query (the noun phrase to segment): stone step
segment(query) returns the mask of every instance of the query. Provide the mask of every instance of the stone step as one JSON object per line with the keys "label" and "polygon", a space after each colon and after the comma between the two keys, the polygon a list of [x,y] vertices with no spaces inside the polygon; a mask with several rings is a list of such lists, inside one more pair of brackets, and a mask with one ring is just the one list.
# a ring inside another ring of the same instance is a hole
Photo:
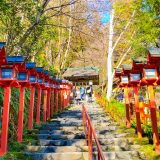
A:
{"label": "stone step", "polygon": [[65,140],[43,140],[43,139],[39,141],[39,144],[42,146],[87,146],[87,141],[83,139],[79,139]]}
{"label": "stone step", "polygon": [[[53,125],[58,124],[72,124],[70,123],[77,124],[82,124],[83,123],[82,119],[78,120],[74,119],[75,120],[68,119],[64,119],[62,120],[58,120],[56,121],[54,120],[49,123],[45,124],[48,125],[50,125],[55,124]],[[96,124],[101,123],[99,124],[104,123],[111,124],[116,126],[119,125],[117,122],[113,122],[107,119],[99,119],[95,120],[91,120],[92,122],[92,124]]]}
{"label": "stone step", "polygon": [[88,152],[88,146],[32,146],[28,145],[26,149],[26,152],[30,152],[34,153],[33,152],[50,153],[57,152],[55,153],[61,152],[59,153],[63,152],[61,153],[66,152]]}
{"label": "stone step", "polygon": [[64,134],[65,132],[61,130],[53,130],[52,132],[49,130],[39,130],[39,134]]}
{"label": "stone step", "polygon": [[32,157],[33,159],[34,160],[88,160],[88,153],[86,152],[70,152],[66,153],[67,152],[63,153],[32,153],[34,154],[30,153],[27,153],[27,155]]}
{"label": "stone step", "polygon": [[65,127],[72,126],[82,126],[83,125],[81,121],[81,123],[73,122],[67,123],[63,122],[65,123],[52,123],[43,125],[43,127],[62,127],[65,126],[63,127],[67,126]]}
{"label": "stone step", "polygon": [[[51,124],[53,123],[44,125],[41,127],[39,128],[41,129],[48,128],[46,129],[50,128],[48,129],[53,128],[57,128],[58,129],[60,127],[83,127],[83,123],[71,122],[73,123],[67,123],[53,124]],[[106,123],[92,122],[92,124],[93,128],[98,129],[96,128],[101,128],[99,129],[104,128],[102,129],[106,128],[107,129],[108,127],[108,130],[115,130],[119,129],[119,126],[112,124],[107,122]],[[112,129],[109,129],[110,128]]]}
{"label": "stone step", "polygon": [[[33,159],[34,160],[88,160],[88,153],[86,152],[65,152],[63,153],[27,153],[27,155],[32,157]],[[122,152],[103,152],[104,156],[106,160],[137,160],[141,159],[138,152],[136,151],[122,151],[124,152],[120,151]],[[95,151],[94,155],[93,160],[96,160],[98,155]]]}
{"label": "stone step", "polygon": [[103,129],[104,131],[104,127],[106,131],[114,131],[119,129],[119,126],[110,126],[103,124],[102,125],[98,124],[96,125],[92,125],[92,127],[96,130],[102,130]]}
{"label": "stone step", "polygon": [[[103,152],[103,154],[106,160],[140,160],[141,159],[139,155],[139,152],[137,151],[120,151],[118,152]],[[97,159],[98,157],[97,158],[97,154],[96,152],[94,158]]]}
{"label": "stone step", "polygon": [[81,118],[81,120],[77,119],[79,120],[73,119],[61,119],[63,120],[59,120],[55,121],[56,120],[49,122],[51,123],[45,123],[47,124],[51,125],[49,124],[53,125],[51,124],[56,124],[69,123],[76,123],[74,122],[78,123],[82,123],[83,122]]}
{"label": "stone step", "polygon": [[[112,144],[108,145],[101,145],[102,151],[104,152],[115,151],[113,152],[122,151],[138,151],[140,149],[140,145],[131,145],[124,143],[120,144],[122,145],[116,145]],[[97,151],[97,149],[95,145],[93,148],[94,151]]]}
{"label": "stone step", "polygon": [[99,139],[101,138],[98,139],[101,145],[114,145],[112,144],[117,145],[122,145],[120,144],[125,143],[129,145],[137,144],[135,143],[133,138],[105,138]]}
{"label": "stone step", "polygon": [[64,117],[71,118],[76,118],[74,119],[82,118],[82,114],[81,113],[78,115],[77,115],[73,113],[67,114],[62,114],[64,113],[60,114],[57,118],[66,118]]}
{"label": "stone step", "polygon": [[39,134],[38,137],[40,139],[49,139],[54,140],[63,139],[67,140],[65,139],[85,139],[85,137],[84,133],[80,134],[72,134],[68,135],[62,134]]}
{"label": "stone step", "polygon": [[[82,117],[57,117],[56,120],[59,121],[64,121],[68,120],[75,121],[80,120],[78,121],[82,120]],[[51,122],[54,122],[55,119],[52,119]]]}
{"label": "stone step", "polygon": [[[37,129],[35,132],[35,133],[44,134],[68,134],[66,135],[71,134],[79,134],[84,132],[84,128],[83,127],[81,128],[79,129],[81,130],[75,129],[75,127],[69,129],[69,127],[65,128],[67,127],[64,128],[58,127],[57,131],[56,128],[52,129],[44,128],[38,131]],[[114,128],[113,127],[109,127],[104,130],[98,131],[97,129],[97,136],[98,134],[100,138],[104,137],[108,138],[109,137],[120,137],[128,135],[126,134],[128,133],[124,133],[118,134],[120,133],[116,133],[112,132],[114,131]]]}
{"label": "stone step", "polygon": [[126,136],[127,134],[128,133],[115,134],[117,133],[108,132],[104,134],[97,133],[97,137],[100,139],[104,139],[102,138],[107,139],[120,138],[122,138]]}
{"label": "stone step", "polygon": [[[50,126],[42,126],[40,130],[49,130],[51,132],[55,130],[59,130],[70,131],[76,131],[74,130],[84,131],[84,127],[82,126],[67,126],[63,127],[59,126],[54,127]],[[99,132],[106,132],[107,133],[109,131],[114,131],[120,128],[117,126],[105,126],[105,130],[104,131],[104,126],[100,126],[100,125],[96,127],[95,128],[94,126],[95,130],[102,130]],[[103,131],[102,129],[103,127]]]}
{"label": "stone step", "polygon": [[64,126],[66,127],[61,126],[63,127],[59,126],[55,127],[49,126],[42,126],[40,130],[48,130],[52,131],[57,130],[62,130],[67,131],[78,130],[83,131],[84,129],[84,127],[82,126],[78,126],[80,127],[76,126]]}
{"label": "stone step", "polygon": [[[36,136],[40,139],[84,139],[85,137],[84,133],[79,131],[67,132],[59,130],[56,130],[52,132],[46,130],[42,130],[39,132],[41,133]],[[107,134],[101,134],[97,133],[98,140],[99,139],[109,139],[120,138],[124,138],[127,134],[128,133],[116,134],[109,133]]]}
{"label": "stone step", "polygon": [[66,135],[75,134],[79,134],[83,133],[83,129],[82,131],[76,130],[41,130],[40,129],[39,134],[68,134]]}

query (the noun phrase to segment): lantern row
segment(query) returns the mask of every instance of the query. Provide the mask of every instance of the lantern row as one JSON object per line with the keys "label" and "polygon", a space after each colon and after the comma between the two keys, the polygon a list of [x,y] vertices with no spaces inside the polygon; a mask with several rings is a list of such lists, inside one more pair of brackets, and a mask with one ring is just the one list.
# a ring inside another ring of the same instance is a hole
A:
{"label": "lantern row", "polygon": [[[17,140],[20,143],[23,139],[23,128],[24,106],[25,92],[25,88],[30,88],[30,102],[28,120],[28,129],[31,130],[33,129],[34,102],[35,96],[35,89],[37,89],[37,95],[36,114],[36,118],[35,120],[37,125],[40,124],[40,112],[41,108],[42,90],[44,94],[43,107],[43,122],[51,118],[55,112],[61,111],[69,105],[70,96],[70,92],[72,85],[72,83],[66,80],[58,79],[50,75],[48,70],[46,70],[42,67],[37,67],[35,62],[25,62],[25,58],[22,56],[6,56],[5,46],[5,42],[0,42],[0,86],[4,88],[4,98],[3,103],[2,122],[1,139],[0,144],[0,157],[7,153],[8,131],[9,113],[10,103],[11,91],[11,87],[19,88],[20,91],[19,100],[18,121]],[[54,98],[54,94],[55,96],[56,98]],[[59,96],[60,100],[58,98]]]}
{"label": "lantern row", "polygon": [[130,65],[122,65],[122,68],[119,68],[115,69],[115,77],[119,78],[120,82],[119,86],[124,88],[124,94],[126,109],[126,124],[128,128],[131,126],[130,121],[130,111],[131,105],[129,101],[129,94],[128,90],[129,88],[133,88],[134,94],[134,100],[136,115],[137,133],[139,138],[143,137],[142,136],[142,131],[140,115],[139,98],[138,91],[140,86],[147,86],[149,94],[149,101],[150,115],[152,124],[153,140],[156,147],[156,151],[160,153],[160,145],[159,140],[158,129],[156,111],[156,106],[153,86],[159,85],[160,83],[160,48],[152,48],[148,50],[148,55],[147,59],[142,61],[134,59],[132,60],[132,64]]}

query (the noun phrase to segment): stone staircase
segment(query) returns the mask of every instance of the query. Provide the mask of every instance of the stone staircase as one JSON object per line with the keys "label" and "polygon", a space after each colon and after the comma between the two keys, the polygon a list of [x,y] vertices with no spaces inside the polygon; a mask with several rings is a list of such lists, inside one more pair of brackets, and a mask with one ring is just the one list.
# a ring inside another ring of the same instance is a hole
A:
{"label": "stone staircase", "polygon": [[[30,156],[35,160],[88,160],[88,149],[87,142],[84,135],[83,129],[81,110],[82,106],[74,106],[60,114],[57,119],[52,119],[52,121],[45,124],[39,129],[38,136],[38,140],[33,141],[32,145],[28,145],[26,150],[26,154]],[[145,155],[139,152],[138,153],[139,147],[132,138],[127,138],[125,137],[127,133],[120,133],[122,134],[116,132],[119,128],[118,124],[112,121],[109,116],[106,116],[98,105],[93,103],[94,104],[85,104],[87,110],[91,118],[94,129],[95,128],[99,140],[106,160],[132,160],[145,159]],[[97,153],[96,146],[93,147],[94,153],[94,159],[97,160]]]}
{"label": "stone staircase", "polygon": [[[119,124],[115,122],[114,123],[108,114],[108,116],[104,113],[102,108],[100,108],[97,104],[93,103],[91,107],[89,104],[85,104],[85,106],[89,115],[90,115],[92,121],[92,125],[95,130],[102,149],[106,160],[113,160],[111,159],[118,160],[133,160],[146,159],[145,155],[139,151],[140,146],[137,144],[136,143],[133,138],[127,138],[127,134],[129,133],[119,133]],[[96,147],[94,147],[94,152],[96,152]],[[97,158],[95,154],[95,159]]]}
{"label": "stone staircase", "polygon": [[53,119],[48,123],[43,125],[40,129],[38,135],[37,135],[39,140],[34,142],[32,145],[28,145],[26,150],[27,154],[27,155],[31,156],[34,160],[88,160],[88,149],[87,142],[84,135],[83,128],[81,110],[81,106],[75,106],[68,109],[70,110],[65,111],[59,115],[57,119]]}

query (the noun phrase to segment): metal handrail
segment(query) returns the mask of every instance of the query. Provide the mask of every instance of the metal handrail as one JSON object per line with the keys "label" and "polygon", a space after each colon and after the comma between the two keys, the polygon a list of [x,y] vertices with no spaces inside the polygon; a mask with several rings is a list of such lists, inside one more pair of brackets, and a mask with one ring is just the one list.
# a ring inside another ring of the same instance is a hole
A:
{"label": "metal handrail", "polygon": [[93,158],[93,146],[92,137],[94,138],[96,145],[98,153],[98,160],[105,160],[102,150],[102,149],[98,140],[95,130],[93,129],[91,121],[89,116],[83,103],[82,108],[82,116],[83,120],[84,128],[85,135],[88,140],[89,154],[89,160],[92,160]]}

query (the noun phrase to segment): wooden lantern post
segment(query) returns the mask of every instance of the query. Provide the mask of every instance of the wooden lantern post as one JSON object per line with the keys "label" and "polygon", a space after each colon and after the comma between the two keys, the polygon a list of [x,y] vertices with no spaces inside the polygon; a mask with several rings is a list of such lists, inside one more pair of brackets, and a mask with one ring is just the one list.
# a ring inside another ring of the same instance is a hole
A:
{"label": "wooden lantern post", "polygon": [[158,78],[160,74],[159,70],[160,62],[160,48],[150,48],[148,54],[148,62],[146,66],[144,67],[143,72],[143,78],[142,82],[146,84],[148,88],[150,104],[151,124],[152,123],[153,140],[156,147],[156,152],[160,154],[160,145],[158,131],[157,118],[156,111],[156,107],[154,91],[153,86],[159,84],[159,78]]}
{"label": "wooden lantern post", "polygon": [[141,123],[140,114],[139,101],[139,97],[138,88],[139,86],[143,86],[144,84],[141,83],[142,73],[141,75],[144,66],[145,64],[145,62],[136,60],[133,60],[132,65],[132,72],[130,74],[130,83],[133,88],[134,92],[134,100],[135,104],[136,118],[136,122],[137,130],[138,138],[142,138],[142,130]]}
{"label": "wooden lantern post", "polygon": [[37,99],[37,103],[36,116],[36,124],[39,125],[40,123],[40,113],[41,105],[42,93],[42,89],[46,88],[45,87],[44,82],[44,71],[43,67],[36,67],[36,71],[38,76],[38,84],[39,84],[37,88],[37,95],[38,95]]}
{"label": "wooden lantern post", "polygon": [[127,128],[130,128],[131,126],[130,122],[129,107],[129,103],[128,90],[128,86],[129,80],[128,75],[126,75],[124,74],[122,69],[121,68],[117,68],[116,70],[115,68],[115,77],[116,77],[120,78],[121,82],[120,83],[120,87],[124,88],[124,96],[125,100],[126,112],[126,124]]}
{"label": "wooden lantern post", "polygon": [[70,96],[72,87],[72,83],[68,81],[67,84],[68,93],[67,100],[67,104],[68,102],[67,106],[71,105],[70,104]]}
{"label": "wooden lantern post", "polygon": [[62,80],[60,84],[60,111],[64,110],[63,109],[63,99],[64,101],[63,97],[64,99],[63,95],[64,85],[64,81]]}
{"label": "wooden lantern post", "polygon": [[59,102],[58,96],[59,92],[58,94],[59,87],[58,83],[59,85],[58,80],[59,79],[55,79],[55,97],[56,95],[55,102],[56,105],[55,106],[55,111],[57,114],[58,110],[58,100]]}
{"label": "wooden lantern post", "polygon": [[54,111],[54,78],[53,75],[50,81],[51,91],[51,117],[53,117]]}
{"label": "wooden lantern post", "polygon": [[129,87],[130,87],[129,84],[129,73],[131,72],[132,66],[130,65],[123,65],[122,70],[121,80],[120,87],[121,85],[124,89],[125,107],[126,105],[126,124],[127,128],[130,128],[131,127],[130,116],[130,106]]}
{"label": "wooden lantern post", "polygon": [[48,104],[49,98],[50,100],[50,96],[49,93],[51,92],[48,92],[48,89],[50,89],[49,75],[49,71],[47,70],[44,71],[45,78],[44,82],[45,86],[44,91],[43,89],[44,97],[43,112],[43,122],[47,122],[45,121],[49,118],[50,114],[50,109],[49,111],[50,105],[49,107],[50,103],[49,102],[49,106]]}
{"label": "wooden lantern post", "polygon": [[18,68],[18,76],[17,78],[20,85],[20,89],[19,104],[18,119],[18,124],[17,137],[17,141],[20,142],[23,140],[23,127],[24,111],[24,107],[25,91],[25,87],[30,87],[29,78],[29,72],[26,68],[26,65],[24,61],[23,64],[19,65]]}
{"label": "wooden lantern post", "polygon": [[[15,58],[13,57],[8,58],[8,60],[7,60],[5,48],[5,42],[0,42],[0,78],[0,87],[1,85],[4,89],[3,109],[2,118],[2,126],[1,133],[0,150],[0,156],[4,156],[5,155],[7,151],[8,137],[8,132],[9,114],[10,101],[11,93],[11,87],[19,87],[19,85],[17,81],[17,76],[18,70],[17,63],[12,63],[11,65],[11,61],[14,62],[12,61],[16,62]],[[17,62],[19,61],[21,62],[23,58],[24,57],[19,57],[17,61]]]}
{"label": "wooden lantern post", "polygon": [[29,78],[30,88],[29,86],[30,90],[30,105],[29,109],[28,122],[28,129],[31,130],[33,129],[33,123],[34,107],[35,92],[35,88],[38,84],[38,76],[36,70],[36,63],[32,62],[27,62],[26,65],[26,70],[27,68],[30,74],[29,73]]}

